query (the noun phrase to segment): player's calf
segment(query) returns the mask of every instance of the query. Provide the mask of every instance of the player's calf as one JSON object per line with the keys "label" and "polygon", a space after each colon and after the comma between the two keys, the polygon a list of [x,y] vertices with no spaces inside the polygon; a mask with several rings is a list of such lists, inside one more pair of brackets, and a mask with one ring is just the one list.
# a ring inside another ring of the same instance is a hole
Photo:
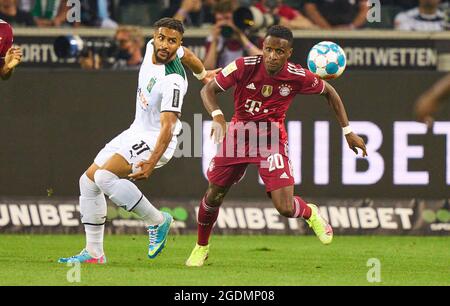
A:
{"label": "player's calf", "polygon": [[288,186],[273,191],[269,194],[272,200],[275,207],[282,216],[289,218],[301,218],[308,219],[311,215],[311,209],[303,199],[297,196],[293,196],[293,186]]}
{"label": "player's calf", "polygon": [[294,218],[294,212],[293,205],[287,205],[284,203],[282,204],[275,204],[275,207],[279,213],[281,215],[287,218]]}

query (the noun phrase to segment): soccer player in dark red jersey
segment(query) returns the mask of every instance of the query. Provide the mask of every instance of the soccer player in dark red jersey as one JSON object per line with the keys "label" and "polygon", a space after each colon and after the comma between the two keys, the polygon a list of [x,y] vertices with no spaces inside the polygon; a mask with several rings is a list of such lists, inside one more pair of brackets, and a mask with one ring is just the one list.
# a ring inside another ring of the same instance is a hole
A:
{"label": "soccer player in dark red jersey", "polygon": [[[300,196],[294,196],[294,181],[287,149],[287,135],[284,123],[286,113],[296,94],[319,94],[324,95],[335,112],[350,148],[358,154],[357,148],[361,148],[363,156],[367,155],[364,141],[351,131],[344,106],[339,96],[333,87],[299,65],[288,62],[293,51],[292,47],[293,37],[292,33],[288,28],[281,26],[272,26],[267,32],[263,45],[263,55],[237,59],[222,70],[215,79],[203,87],[201,94],[204,105],[213,118],[212,135],[217,143],[221,143],[218,154],[212,159],[208,172],[209,186],[200,204],[198,215],[198,241],[185,265],[192,266],[202,266],[208,257],[210,233],[219,213],[219,208],[231,186],[242,178],[248,165],[255,164],[266,186],[266,190],[274,205],[281,215],[290,218],[304,218],[323,244],[331,243],[333,236],[332,228],[320,214],[318,207],[313,204],[307,204]],[[216,94],[227,90],[235,85],[234,99],[235,103],[235,112],[227,131],[225,119],[216,101]],[[258,137],[256,142],[250,139],[255,133]],[[262,145],[264,139],[269,139],[268,143]]]}
{"label": "soccer player in dark red jersey", "polygon": [[22,52],[20,48],[16,47],[12,47],[13,39],[13,34],[12,29],[10,25],[4,21],[0,19],[0,75],[1,79],[6,80],[10,78],[12,74],[15,67],[21,62],[22,56]]}

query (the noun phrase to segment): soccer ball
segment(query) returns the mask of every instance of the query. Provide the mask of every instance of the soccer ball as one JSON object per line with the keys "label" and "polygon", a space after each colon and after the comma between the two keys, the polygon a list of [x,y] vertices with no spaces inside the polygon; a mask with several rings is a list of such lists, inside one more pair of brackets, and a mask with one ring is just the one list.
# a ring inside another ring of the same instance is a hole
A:
{"label": "soccer ball", "polygon": [[346,58],[345,53],[341,47],[337,44],[333,42],[327,41],[323,41],[313,46],[308,55],[307,62],[308,69],[322,79],[333,79],[339,77],[344,71],[346,67]]}

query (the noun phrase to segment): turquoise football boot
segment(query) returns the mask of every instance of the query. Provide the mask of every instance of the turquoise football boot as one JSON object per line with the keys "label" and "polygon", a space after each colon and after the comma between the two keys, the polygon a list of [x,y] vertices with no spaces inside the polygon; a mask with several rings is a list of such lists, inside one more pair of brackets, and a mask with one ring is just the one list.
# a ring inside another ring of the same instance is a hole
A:
{"label": "turquoise football boot", "polygon": [[147,228],[149,235],[149,240],[148,257],[151,259],[155,258],[162,250],[165,246],[170,228],[173,221],[173,217],[168,213],[162,212],[164,219],[163,223],[158,225],[150,226]]}

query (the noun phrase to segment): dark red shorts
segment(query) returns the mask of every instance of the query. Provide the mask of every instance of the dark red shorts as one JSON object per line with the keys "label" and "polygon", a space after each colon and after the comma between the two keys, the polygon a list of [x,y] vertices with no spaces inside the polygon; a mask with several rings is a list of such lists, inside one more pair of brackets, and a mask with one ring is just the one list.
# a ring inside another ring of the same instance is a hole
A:
{"label": "dark red shorts", "polygon": [[248,165],[255,164],[262,179],[266,187],[266,191],[269,192],[285,187],[294,185],[294,181],[292,168],[290,160],[285,154],[276,153],[266,157],[252,157],[254,158],[238,157],[234,158],[217,156],[212,159],[207,172],[209,182],[222,187],[229,187],[239,182],[244,176]]}
{"label": "dark red shorts", "polygon": [[207,174],[209,181],[214,184],[223,187],[229,187],[241,180],[245,174],[248,165],[253,164],[258,168],[258,171],[266,187],[266,191],[270,192],[285,187],[294,185],[294,181],[292,167],[288,155],[288,144],[286,140],[287,136],[283,124],[270,124],[270,129],[252,122],[243,123],[241,122],[232,122],[230,125],[224,140],[219,148],[218,153],[211,161]]}

